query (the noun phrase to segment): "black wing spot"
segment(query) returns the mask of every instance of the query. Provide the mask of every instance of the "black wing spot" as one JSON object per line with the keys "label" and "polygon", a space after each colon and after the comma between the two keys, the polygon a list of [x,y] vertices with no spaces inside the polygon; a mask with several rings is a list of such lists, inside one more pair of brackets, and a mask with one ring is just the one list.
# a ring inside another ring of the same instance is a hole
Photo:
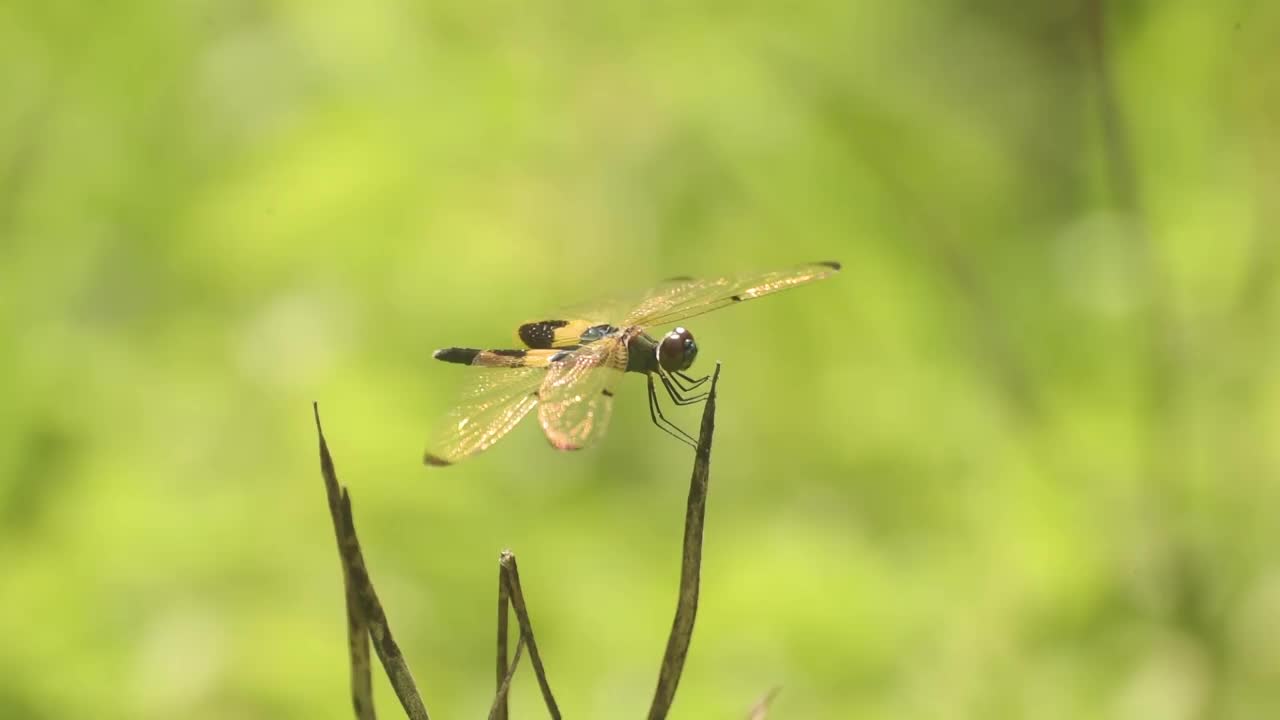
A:
{"label": "black wing spot", "polygon": [[614,393],[610,390],[608,389],[604,389],[603,391],[602,389],[602,394],[607,397],[613,397]]}
{"label": "black wing spot", "polygon": [[834,261],[821,261],[816,264],[831,268],[837,271],[841,270],[842,266],[840,262]]}
{"label": "black wing spot", "polygon": [[521,341],[531,348],[538,349],[550,349],[553,345],[556,330],[569,324],[567,320],[546,320],[537,322],[524,324],[519,327],[517,333]]}
{"label": "black wing spot", "polygon": [[689,282],[695,280],[695,277],[684,275],[671,277],[666,279],[665,282]]}
{"label": "black wing spot", "polygon": [[438,350],[433,353],[433,357],[439,360],[447,362],[470,365],[481,351],[476,349],[451,347]]}
{"label": "black wing spot", "polygon": [[730,300],[734,302],[739,302],[743,301],[743,298],[739,295],[734,295],[730,297]]}
{"label": "black wing spot", "polygon": [[436,467],[444,467],[453,464],[444,459],[430,453],[426,453],[423,457],[424,464]]}

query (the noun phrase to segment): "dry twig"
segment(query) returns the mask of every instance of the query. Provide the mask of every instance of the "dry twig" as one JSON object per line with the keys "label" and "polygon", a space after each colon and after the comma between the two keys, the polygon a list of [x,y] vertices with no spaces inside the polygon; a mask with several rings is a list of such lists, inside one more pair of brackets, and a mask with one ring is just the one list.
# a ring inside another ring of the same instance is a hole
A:
{"label": "dry twig", "polygon": [[[500,565],[502,569],[502,581],[519,624],[521,642],[528,644],[530,659],[549,713],[554,720],[559,720],[561,715],[549,684],[537,645],[520,583],[516,558],[509,549],[500,554]],[[505,663],[505,633],[500,640],[500,659]]]}
{"label": "dry twig", "polygon": [[363,720],[375,718],[372,701],[368,645],[370,638],[403,709],[411,720],[428,720],[428,715],[403,655],[393,637],[384,611],[370,580],[355,531],[350,498],[346,488],[340,485],[321,427],[317,404],[312,404],[319,441],[321,468],[343,568],[347,604],[349,639],[352,667],[352,699],[357,718]]}
{"label": "dry twig", "polygon": [[351,668],[351,690],[353,707],[358,720],[373,720],[376,716],[373,703],[371,683],[371,666],[369,650],[368,628],[360,609],[360,604],[345,557],[343,534],[340,530],[345,524],[342,518],[342,495],[344,491],[338,483],[335,470],[323,434],[318,413],[318,405],[313,404],[313,411],[319,440],[321,467],[330,513],[339,547],[346,601],[349,652]]}
{"label": "dry twig", "polygon": [[490,720],[508,720],[508,706],[506,688],[518,662],[524,636],[518,645],[516,658],[508,666],[509,606],[509,595],[506,579],[506,567],[500,563],[498,582],[497,652],[496,666],[497,676],[497,692],[490,714]]}
{"label": "dry twig", "polygon": [[[511,681],[522,655],[525,644],[523,634],[518,639],[515,655],[510,665],[500,677],[497,690],[489,715],[489,720],[507,720],[507,698]],[[505,655],[505,637],[500,641]]]}
{"label": "dry twig", "polygon": [[649,720],[661,720],[666,717],[673,701],[687,655],[696,616],[698,599],[703,531],[709,478],[709,466],[714,424],[717,384],[721,366],[717,363],[704,409],[687,504],[683,548],[681,575],[676,612],[662,663],[656,690],[648,715]]}
{"label": "dry twig", "polygon": [[[402,654],[391,633],[388,621],[369,577],[354,526],[349,493],[338,480],[321,425],[317,405],[313,404],[323,477],[342,564],[347,609],[353,706],[358,720],[374,720],[371,685],[370,640],[409,719],[428,720],[427,712]],[[687,504],[680,582],[676,612],[648,717],[652,720],[665,718],[673,701],[690,644],[698,602],[703,531],[706,506],[717,387],[720,369],[717,363],[705,405]],[[508,550],[500,555],[497,655],[497,687],[489,715],[490,720],[507,720],[509,687],[526,645],[550,717],[559,720],[560,715],[535,638],[520,582],[516,557]],[[515,613],[520,629],[514,658],[507,664],[509,610]],[[753,708],[751,718],[762,717],[773,692]]]}

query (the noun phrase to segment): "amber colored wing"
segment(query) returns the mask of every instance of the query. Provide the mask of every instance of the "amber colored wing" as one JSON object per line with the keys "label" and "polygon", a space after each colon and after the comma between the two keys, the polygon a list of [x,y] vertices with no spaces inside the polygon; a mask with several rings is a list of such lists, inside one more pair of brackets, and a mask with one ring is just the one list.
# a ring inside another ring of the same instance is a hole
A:
{"label": "amber colored wing", "polygon": [[702,279],[683,279],[669,282],[647,293],[621,322],[621,327],[663,325],[705,313],[726,306],[802,285],[831,276],[840,270],[840,264],[835,262],[818,262],[770,272]]}
{"label": "amber colored wing", "polygon": [[516,336],[526,347],[535,349],[570,348],[583,344],[582,333],[597,325],[613,325],[623,329],[633,325],[649,326],[672,322],[701,314],[732,304],[825,278],[839,271],[841,265],[836,262],[816,262],[776,271],[703,279],[684,277],[671,279],[654,288],[626,297],[616,297],[568,307],[546,315],[546,319],[527,322],[518,327]]}
{"label": "amber colored wing", "polygon": [[427,465],[444,466],[456,463],[493,445],[517,425],[538,403],[538,389],[547,374],[546,367],[477,367],[460,401],[447,414],[439,429],[433,435],[424,454],[424,461]]}
{"label": "amber colored wing", "polygon": [[612,411],[613,393],[627,366],[627,346],[622,336],[616,335],[587,345],[573,352],[564,359],[551,364],[539,391],[540,404],[538,410],[539,421],[548,440],[554,447],[564,450],[580,449],[599,439],[606,430]]}

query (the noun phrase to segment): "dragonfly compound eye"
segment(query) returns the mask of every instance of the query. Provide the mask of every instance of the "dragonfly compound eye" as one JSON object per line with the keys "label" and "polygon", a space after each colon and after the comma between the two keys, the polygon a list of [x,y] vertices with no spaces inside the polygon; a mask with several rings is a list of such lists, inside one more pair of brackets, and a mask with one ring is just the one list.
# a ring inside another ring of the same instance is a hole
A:
{"label": "dragonfly compound eye", "polygon": [[665,336],[658,347],[658,361],[662,368],[669,372],[681,371],[690,368],[697,354],[697,346],[690,332],[682,327],[677,327]]}

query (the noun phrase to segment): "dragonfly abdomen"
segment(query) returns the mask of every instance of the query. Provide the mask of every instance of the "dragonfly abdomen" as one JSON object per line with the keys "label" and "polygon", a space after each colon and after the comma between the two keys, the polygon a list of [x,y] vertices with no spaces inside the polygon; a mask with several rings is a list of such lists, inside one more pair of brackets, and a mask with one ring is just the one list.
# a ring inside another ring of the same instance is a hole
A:
{"label": "dragonfly abdomen", "polygon": [[438,350],[432,356],[441,361],[459,364],[482,367],[544,367],[568,355],[567,351],[562,349],[497,349],[483,350],[479,349],[451,347]]}

